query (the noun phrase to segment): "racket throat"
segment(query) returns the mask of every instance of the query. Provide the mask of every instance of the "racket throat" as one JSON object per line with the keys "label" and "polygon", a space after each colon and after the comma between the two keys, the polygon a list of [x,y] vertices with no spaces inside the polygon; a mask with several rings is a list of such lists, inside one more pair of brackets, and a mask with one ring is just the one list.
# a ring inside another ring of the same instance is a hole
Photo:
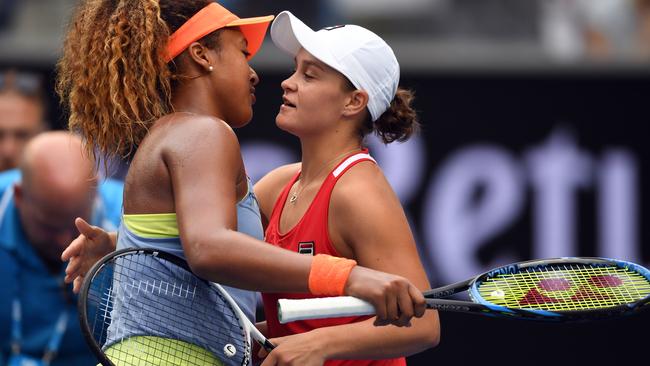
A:
{"label": "racket throat", "polygon": [[263,339],[265,340],[259,340],[257,341],[260,346],[264,348],[267,352],[271,352],[276,346],[267,339]]}

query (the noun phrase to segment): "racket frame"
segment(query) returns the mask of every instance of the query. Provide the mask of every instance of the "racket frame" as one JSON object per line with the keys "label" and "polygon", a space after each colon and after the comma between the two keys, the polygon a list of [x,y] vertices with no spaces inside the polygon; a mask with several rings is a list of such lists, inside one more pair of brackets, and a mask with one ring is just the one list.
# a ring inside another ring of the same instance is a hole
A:
{"label": "racket frame", "polygon": [[[136,254],[140,255],[144,254],[159,258],[169,262],[193,274],[187,262],[180,258],[174,255],[161,250],[146,248],[125,248],[109,253],[93,265],[84,279],[79,293],[78,306],[78,315],[82,333],[88,344],[100,363],[104,366],[115,366],[113,362],[107,357],[93,335],[89,322],[86,311],[88,303],[88,293],[94,278],[106,264],[118,257]],[[198,279],[208,284],[217,290],[226,300],[235,312],[246,337],[248,364],[252,364],[252,348],[251,339],[255,340],[259,344],[269,352],[275,347],[255,326],[246,316],[227,291],[218,284],[210,281],[204,280],[197,276]]]}

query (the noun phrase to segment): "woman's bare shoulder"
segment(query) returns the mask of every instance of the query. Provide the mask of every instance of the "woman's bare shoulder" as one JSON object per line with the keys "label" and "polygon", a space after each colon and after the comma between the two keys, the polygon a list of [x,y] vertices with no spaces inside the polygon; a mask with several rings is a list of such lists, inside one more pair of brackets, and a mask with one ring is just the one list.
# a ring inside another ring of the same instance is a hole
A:
{"label": "woman's bare shoulder", "polygon": [[175,113],[164,117],[158,120],[150,132],[152,136],[156,136],[157,143],[164,148],[164,154],[168,156],[178,154],[182,155],[189,152],[222,153],[229,151],[236,154],[240,154],[240,149],[239,142],[232,128],[224,121],[214,117],[205,115],[179,113]]}
{"label": "woman's bare shoulder", "polygon": [[355,165],[343,174],[339,179],[333,191],[332,196],[333,203],[339,202],[343,203],[368,199],[374,200],[379,199],[380,201],[386,193],[392,193],[392,189],[381,170],[376,163],[369,161],[363,161]]}
{"label": "woman's bare shoulder", "polygon": [[301,163],[295,163],[282,166],[275,169],[268,173],[255,184],[254,190],[263,213],[270,215],[272,208],[283,189],[290,180],[301,170]]}
{"label": "woman's bare shoulder", "polygon": [[[218,118],[208,115],[179,113],[175,113],[164,117],[159,120],[154,127],[154,128],[165,134],[170,138],[179,137],[205,137],[222,136],[230,138],[236,138],[233,128],[224,121]],[[173,136],[167,133],[173,132]]]}
{"label": "woman's bare shoulder", "polygon": [[297,163],[289,164],[281,166],[272,170],[268,173],[262,178],[260,180],[258,184],[260,183],[273,186],[280,185],[284,185],[294,176],[300,171],[301,167],[301,163]]}

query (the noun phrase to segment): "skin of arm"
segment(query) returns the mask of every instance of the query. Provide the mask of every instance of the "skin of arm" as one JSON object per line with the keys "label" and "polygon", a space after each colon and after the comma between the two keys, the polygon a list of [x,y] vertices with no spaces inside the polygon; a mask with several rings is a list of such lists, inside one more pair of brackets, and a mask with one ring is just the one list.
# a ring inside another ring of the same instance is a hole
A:
{"label": "skin of arm", "polygon": [[[230,128],[220,121],[207,118],[206,122],[193,123],[192,129],[184,128],[190,136],[184,136],[185,141],[199,138],[199,143],[176,145],[164,152],[164,159],[169,171],[174,189],[175,204],[180,233],[189,265],[199,276],[218,282],[224,281],[246,289],[249,282],[263,282],[260,277],[269,277],[261,271],[250,269],[273,266],[266,258],[269,252],[276,252],[282,258],[287,256],[285,252],[269,245],[260,246],[255,239],[236,231],[236,213],[228,207],[234,207],[237,200],[235,186],[241,166],[238,141]],[[96,261],[116,248],[116,233],[108,233],[97,227],[90,225],[82,219],[76,219],[76,224],[80,234],[62,254],[62,261],[69,261],[66,271],[66,282],[74,282],[74,290],[78,293],[85,274]],[[298,270],[292,276],[306,279],[312,261],[308,258],[299,258],[295,263],[293,258],[284,259],[293,263],[290,267]],[[276,269],[272,272],[278,274],[274,285],[266,289],[282,288],[283,270]],[[218,255],[229,254],[230,264],[219,266],[214,263],[225,263]],[[309,291],[306,281],[298,287],[303,291]],[[243,258],[236,265],[232,266],[232,258]],[[235,274],[233,268],[243,269]],[[211,139],[217,143],[205,143]],[[227,164],[234,161],[240,164]]]}
{"label": "skin of arm", "polygon": [[[361,265],[406,277],[422,290],[430,288],[425,272],[420,263],[414,240],[401,204],[378,167],[374,163],[364,162],[357,165],[340,178],[332,193],[329,216],[329,229],[332,242],[342,256],[356,259]],[[440,337],[440,328],[438,312],[429,310],[421,319],[411,319],[411,327],[374,327],[375,319],[344,325],[321,328],[306,333],[273,339],[279,346],[265,361],[264,365],[283,364],[318,364],[328,359],[365,359],[390,358],[413,354],[438,344]],[[271,199],[272,194],[278,195],[282,188],[300,167],[294,165],[279,168],[257,184],[255,189],[263,214],[270,215],[271,209],[275,201]]]}
{"label": "skin of arm", "polygon": [[[291,289],[308,292],[307,279],[311,264],[311,258],[300,258],[269,245],[261,245],[261,241],[236,231],[237,225],[235,208],[237,201],[236,184],[241,177],[243,164],[238,141],[232,129],[220,120],[207,117],[193,119],[190,126],[175,130],[174,141],[188,141],[163,151],[163,159],[168,170],[174,192],[174,203],[182,245],[189,265],[199,277],[240,288],[267,291],[283,291]],[[286,280],[293,277],[293,281]]]}
{"label": "skin of arm", "polygon": [[[208,117],[199,117],[187,122],[176,121],[165,128],[174,128],[165,134],[174,136],[174,143],[162,143],[162,158],[173,188],[173,206],[156,212],[176,212],[182,244],[189,265],[199,277],[239,288],[263,291],[286,292],[309,292],[308,277],[311,267],[312,258],[283,250],[236,231],[236,219],[237,185],[238,179],[245,179],[238,141],[231,128],[222,121]],[[402,277],[380,272],[356,265],[352,270],[344,289],[345,294],[362,298],[374,304],[385,319],[397,319],[396,302],[406,302],[410,305],[400,309],[406,317],[413,315],[420,318],[424,313],[424,299],[409,282]],[[67,249],[62,258],[70,258],[71,264],[66,271],[68,283],[73,280],[78,291],[83,276],[98,258],[85,254],[97,252],[94,247],[88,252],[83,244],[89,239],[88,243],[93,244],[93,239],[80,234],[81,241]],[[102,241],[110,243],[110,248],[114,248],[114,239]],[[103,254],[109,251],[104,244]],[[393,324],[402,325],[400,319]],[[104,239],[109,235],[102,231]],[[78,257],[75,265],[75,252]]]}
{"label": "skin of arm", "polygon": [[75,224],[80,234],[70,244],[63,252],[61,256],[62,261],[69,261],[65,271],[66,275],[64,281],[67,283],[73,282],[73,292],[78,293],[81,288],[85,274],[92,266],[103,257],[116,249],[117,232],[107,232],[96,226],[91,225],[81,218],[76,218]]}
{"label": "skin of arm", "polygon": [[[198,276],[208,280],[239,288],[267,292],[309,292],[308,279],[311,268],[312,258],[278,248],[236,231],[237,183],[245,178],[239,143],[231,127],[221,120],[208,117],[197,117],[186,125],[176,123],[172,134],[176,144],[162,152],[163,160],[168,171],[173,191],[174,205],[182,244],[189,266]],[[362,298],[375,305],[381,319],[390,319],[393,324],[402,325],[413,316],[420,317],[424,314],[425,304],[424,298],[411,283],[402,277],[355,265],[350,274],[344,288],[344,293]]]}

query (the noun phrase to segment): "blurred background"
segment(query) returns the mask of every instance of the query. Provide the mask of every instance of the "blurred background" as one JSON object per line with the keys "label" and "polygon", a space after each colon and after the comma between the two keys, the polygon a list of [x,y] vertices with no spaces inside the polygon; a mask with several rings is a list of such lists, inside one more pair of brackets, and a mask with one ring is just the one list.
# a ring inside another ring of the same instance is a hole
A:
{"label": "blurred background", "polygon": [[[407,143],[384,146],[373,138],[367,141],[406,209],[432,286],[447,284],[513,261],[560,256],[597,256],[614,257],[650,266],[649,229],[646,223],[649,198],[650,147],[648,141],[650,78],[650,0],[413,0],[245,1],[220,1],[240,16],[272,15],[287,8],[313,28],[349,23],[367,26],[384,38],[394,49],[402,68],[402,86],[414,89],[424,131]],[[427,365],[437,362],[500,364],[507,358],[531,364],[546,363],[565,364],[617,360],[622,350],[631,357],[644,357],[643,349],[629,346],[645,337],[649,316],[587,324],[557,325],[487,319],[457,314],[442,314],[442,344],[437,348],[409,358],[412,365]],[[53,129],[66,128],[65,117],[52,91],[55,66],[69,14],[77,2],[72,0],[0,0],[0,70],[15,68],[41,77],[46,93],[46,119]],[[299,160],[298,140],[274,127],[274,119],[281,101],[280,82],[291,73],[292,61],[268,41],[252,63],[261,78],[253,123],[238,131],[249,173],[255,180],[277,165]]]}

